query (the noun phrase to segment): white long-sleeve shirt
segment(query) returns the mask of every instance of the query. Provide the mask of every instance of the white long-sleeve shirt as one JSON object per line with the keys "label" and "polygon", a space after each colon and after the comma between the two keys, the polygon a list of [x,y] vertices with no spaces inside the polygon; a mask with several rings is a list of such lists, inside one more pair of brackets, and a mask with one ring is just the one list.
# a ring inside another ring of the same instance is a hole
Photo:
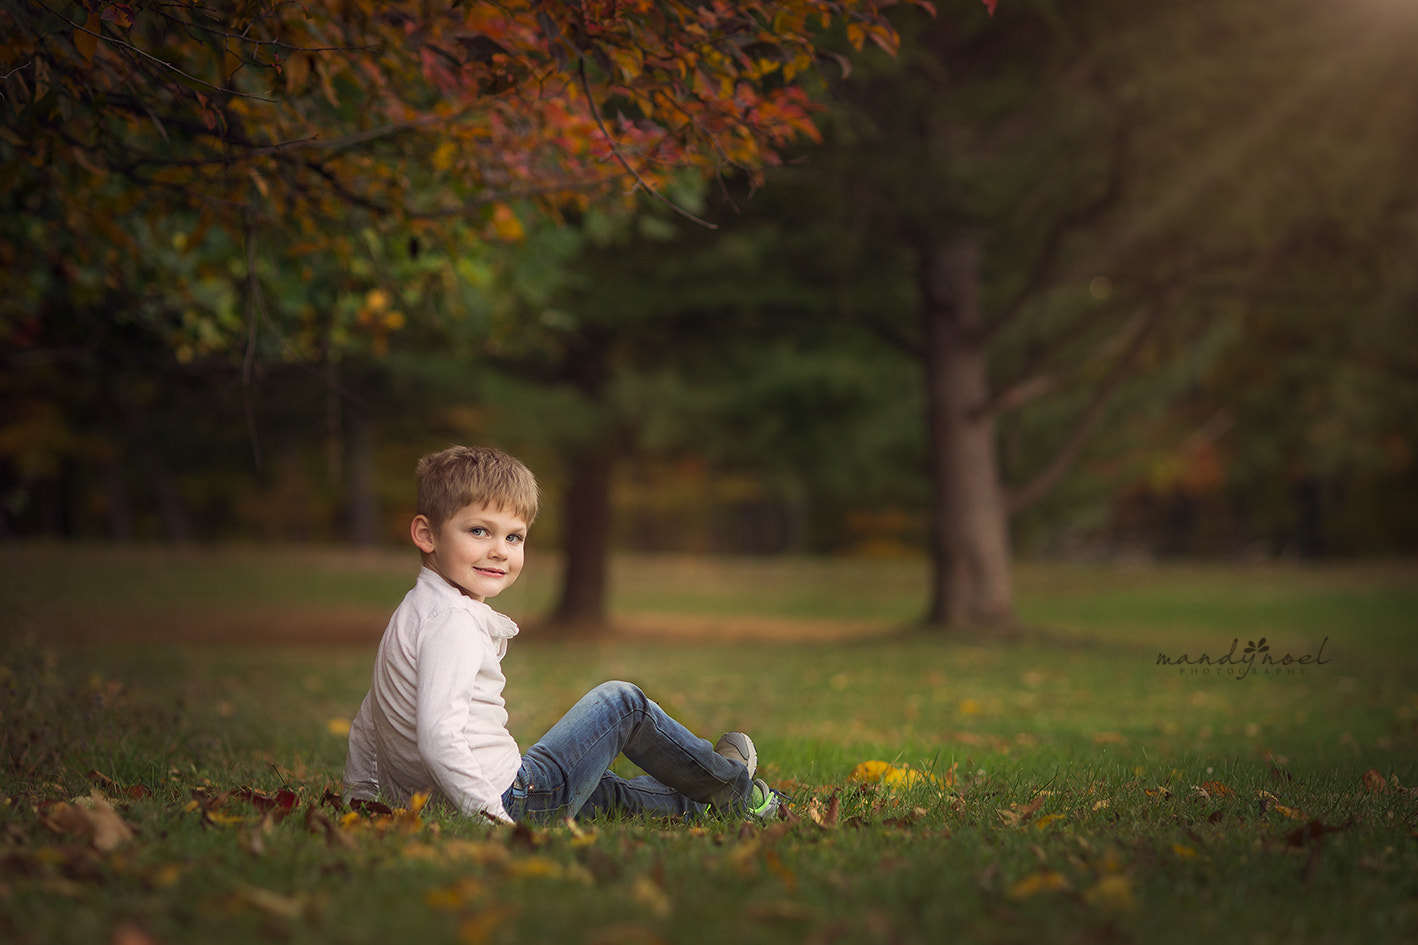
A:
{"label": "white long-sleeve shirt", "polygon": [[415,793],[427,791],[469,816],[484,812],[501,821],[509,820],[501,799],[521,766],[521,752],[506,727],[508,718],[502,693],[505,683],[500,663],[518,629],[511,619],[468,597],[426,566],[390,620],[380,643],[369,690],[351,726],[344,778],[344,791],[348,799],[371,799],[379,795],[403,804]]}

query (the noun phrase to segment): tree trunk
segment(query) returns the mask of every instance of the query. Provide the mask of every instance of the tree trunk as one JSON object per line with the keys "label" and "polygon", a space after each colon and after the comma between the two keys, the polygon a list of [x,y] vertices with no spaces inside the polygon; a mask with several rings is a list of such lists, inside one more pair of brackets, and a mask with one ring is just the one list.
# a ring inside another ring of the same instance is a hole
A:
{"label": "tree trunk", "polygon": [[355,410],[348,413],[348,458],[346,466],[350,539],[359,547],[372,547],[377,542],[379,515],[375,481],[374,437],[371,423],[362,411]]}
{"label": "tree trunk", "polygon": [[605,628],[607,615],[608,562],[612,519],[611,496],[612,473],[619,446],[616,425],[605,421],[605,396],[610,377],[610,342],[603,333],[586,329],[569,348],[571,356],[565,366],[567,378],[586,401],[595,407],[601,422],[589,425],[581,439],[566,450],[567,480],[563,529],[564,574],[560,600],[550,619],[554,633],[565,635],[594,635]]}
{"label": "tree trunk", "polygon": [[927,247],[920,260],[920,279],[928,404],[927,415],[933,494],[932,546],[932,601],[927,621],[934,626],[955,628],[976,625],[1008,627],[1014,622],[1007,506],[997,463],[995,422],[985,406],[989,403],[988,351],[981,329],[980,293],[982,250],[980,238],[966,234]]}
{"label": "tree trunk", "polygon": [[607,611],[607,568],[611,522],[611,483],[614,461],[614,449],[605,438],[598,438],[575,449],[569,456],[565,506],[563,547],[565,566],[560,600],[549,621],[557,632],[569,635],[594,634],[605,626]]}

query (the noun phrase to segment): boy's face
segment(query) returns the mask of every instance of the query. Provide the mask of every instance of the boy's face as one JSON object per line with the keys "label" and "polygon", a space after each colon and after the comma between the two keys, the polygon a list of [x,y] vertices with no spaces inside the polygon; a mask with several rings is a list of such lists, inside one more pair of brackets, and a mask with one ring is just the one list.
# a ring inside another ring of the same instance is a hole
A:
{"label": "boy's face", "polygon": [[478,602],[493,597],[513,584],[522,568],[528,524],[515,514],[488,506],[470,505],[464,507],[436,530],[424,515],[415,516],[411,528],[412,541],[424,554],[425,562],[445,579]]}

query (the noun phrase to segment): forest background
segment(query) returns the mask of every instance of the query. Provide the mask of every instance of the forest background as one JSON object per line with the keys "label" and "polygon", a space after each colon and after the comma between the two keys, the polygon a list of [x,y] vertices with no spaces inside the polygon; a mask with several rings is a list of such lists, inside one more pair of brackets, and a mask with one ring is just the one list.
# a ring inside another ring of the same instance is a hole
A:
{"label": "forest background", "polygon": [[[1417,411],[1418,76],[1408,54],[1418,36],[1418,8],[1391,0],[1346,5],[1290,0],[1263,10],[1208,0],[1171,9],[1092,0],[1085,3],[942,4],[739,4],[766,25],[738,66],[708,56],[730,33],[706,34],[699,71],[662,46],[641,15],[686,4],[506,5],[521,32],[436,34],[432,23],[317,8],[304,39],[256,42],[265,20],[213,33],[154,20],[162,4],[15,4],[6,9],[0,215],[0,537],[74,540],[395,544],[405,540],[416,457],[453,442],[494,444],[522,456],[540,474],[548,501],[535,542],[562,548],[565,580],[552,614],[565,626],[603,623],[611,552],[929,556],[936,566],[922,617],[935,625],[1011,622],[1010,561],[1021,556],[1271,558],[1408,554],[1418,545]],[[135,62],[133,50],[221,62],[207,78],[167,74],[142,101],[96,85],[99,66]],[[655,106],[673,102],[694,118],[655,139]]]}

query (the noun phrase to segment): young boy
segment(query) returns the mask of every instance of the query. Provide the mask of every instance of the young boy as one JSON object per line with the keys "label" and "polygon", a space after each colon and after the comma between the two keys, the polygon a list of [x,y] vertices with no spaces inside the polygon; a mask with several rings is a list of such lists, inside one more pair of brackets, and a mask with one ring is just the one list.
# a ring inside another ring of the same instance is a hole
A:
{"label": "young boy", "polygon": [[[466,814],[507,822],[524,820],[546,822],[615,810],[673,816],[701,813],[706,807],[765,819],[777,810],[779,797],[761,780],[755,780],[756,752],[747,735],[728,732],[715,746],[695,736],[630,683],[608,681],[587,694],[523,756],[508,730],[501,661],[518,626],[484,602],[514,583],[522,567],[526,534],[538,511],[538,488],[532,473],[518,460],[494,449],[455,447],[421,458],[417,469],[418,505],[410,533],[423,558],[417,582],[394,613],[380,643],[369,690],[351,727],[344,779],[346,796],[352,800],[383,796],[399,804],[422,791]],[[621,753],[648,774],[626,780],[606,770]]]}

